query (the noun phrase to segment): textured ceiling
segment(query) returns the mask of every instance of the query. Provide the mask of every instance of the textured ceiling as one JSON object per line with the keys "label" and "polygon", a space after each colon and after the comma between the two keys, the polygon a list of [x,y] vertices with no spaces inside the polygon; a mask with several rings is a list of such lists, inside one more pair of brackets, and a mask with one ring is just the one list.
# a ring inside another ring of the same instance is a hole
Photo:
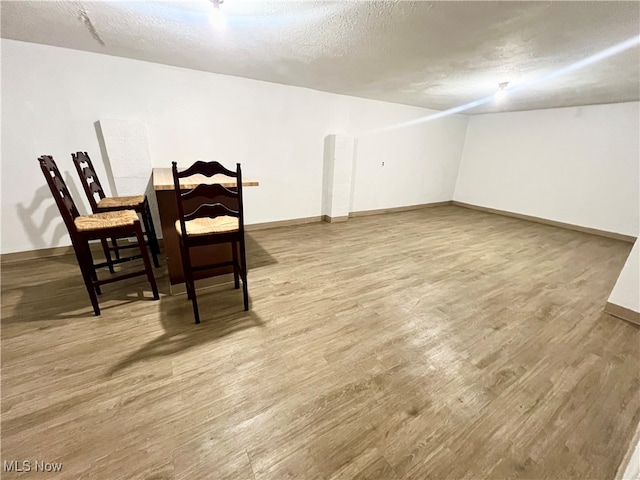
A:
{"label": "textured ceiling", "polygon": [[[539,78],[640,34],[640,4],[636,2],[453,2],[363,1],[319,2],[226,0],[222,7],[227,23],[221,30],[210,24],[211,3],[207,0],[180,2],[136,1],[128,2],[52,1],[3,1],[1,5],[1,37],[95,52],[345,94],[443,110],[494,94],[498,83],[508,81],[512,87]],[[466,112],[505,111],[638,100],[640,96],[640,49],[636,46],[617,55],[512,93],[504,102],[491,102]]]}

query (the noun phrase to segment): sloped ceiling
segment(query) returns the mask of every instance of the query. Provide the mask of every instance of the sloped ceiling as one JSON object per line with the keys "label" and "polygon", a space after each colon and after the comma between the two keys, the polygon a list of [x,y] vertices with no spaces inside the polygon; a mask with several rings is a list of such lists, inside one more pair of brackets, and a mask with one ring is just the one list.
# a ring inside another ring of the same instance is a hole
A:
{"label": "sloped ceiling", "polygon": [[511,93],[504,102],[488,102],[465,113],[507,111],[629,101],[640,99],[640,56],[638,45],[577,70],[537,83],[533,82],[640,34],[640,4],[636,2],[457,2],[362,1],[320,2],[227,0],[220,6],[227,23],[222,29],[211,24],[212,4],[209,0],[181,2],[135,1],[131,2],[71,1],[3,1],[1,5],[1,37],[124,57],[374,99],[445,110],[494,94],[500,82],[510,82],[510,88],[527,82],[530,86]]}

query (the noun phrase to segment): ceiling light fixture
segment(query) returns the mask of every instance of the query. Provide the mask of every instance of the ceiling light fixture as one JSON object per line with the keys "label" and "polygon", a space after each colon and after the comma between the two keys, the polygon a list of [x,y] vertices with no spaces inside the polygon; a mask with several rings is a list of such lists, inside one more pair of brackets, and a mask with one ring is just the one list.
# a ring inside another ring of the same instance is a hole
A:
{"label": "ceiling light fixture", "polygon": [[502,101],[507,95],[507,88],[509,84],[509,82],[503,82],[498,84],[498,91],[495,93],[494,98],[498,101]]}
{"label": "ceiling light fixture", "polygon": [[224,0],[210,0],[213,5],[213,7],[210,13],[210,21],[213,26],[217,28],[224,28],[226,24],[226,18],[220,7]]}

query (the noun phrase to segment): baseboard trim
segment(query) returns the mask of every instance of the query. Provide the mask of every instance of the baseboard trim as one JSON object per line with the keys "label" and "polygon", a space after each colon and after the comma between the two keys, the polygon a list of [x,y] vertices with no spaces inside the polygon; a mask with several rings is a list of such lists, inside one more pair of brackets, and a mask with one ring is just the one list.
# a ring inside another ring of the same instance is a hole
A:
{"label": "baseboard trim", "polygon": [[[376,210],[372,210],[356,212],[351,212],[348,216],[336,217],[332,217],[325,215],[259,223],[245,225],[245,231],[249,232],[272,228],[294,226],[325,221],[332,223],[345,221],[350,217],[364,216],[413,210],[435,206],[450,205],[451,201],[425,204]],[[53,247],[26,251],[3,254],[0,255],[0,264],[4,264],[9,263],[66,255],[74,253],[72,245],[67,246]],[[100,243],[92,244],[92,251],[95,247],[97,252],[101,252]],[[161,247],[164,245],[162,239],[158,239]]]}
{"label": "baseboard trim", "polygon": [[[0,264],[4,264],[50,257],[54,257],[72,254],[75,253],[71,244],[67,246],[53,247],[41,249],[3,254],[0,257]],[[99,243],[91,245],[92,253],[102,252],[102,248]]]}
{"label": "baseboard trim", "polygon": [[607,302],[604,309],[605,313],[635,324],[640,325],[640,313],[622,306]]}
{"label": "baseboard trim", "polygon": [[567,229],[600,236],[623,241],[630,243],[634,243],[637,237],[586,227],[542,218],[528,215],[522,214],[481,206],[461,202],[453,200],[452,205],[461,207],[515,218]]}
{"label": "baseboard trim", "polygon": [[349,213],[349,217],[357,217],[393,213],[402,212],[422,209],[443,206],[448,206],[452,204],[452,201],[444,201],[440,202],[436,202],[423,204],[388,208],[372,210],[354,211]]}
{"label": "baseboard trim", "polygon": [[328,223],[332,223],[343,222],[347,221],[349,217],[348,215],[346,216],[332,217],[327,215],[323,215],[322,218],[323,221]]}
{"label": "baseboard trim", "polygon": [[[519,219],[596,235],[632,243],[636,241],[636,237],[555,221],[537,217],[469,204],[457,201],[444,201],[438,202],[398,207],[350,212],[348,216],[332,217],[326,215],[252,224],[244,226],[248,232],[272,228],[300,225],[325,221],[330,223],[343,222],[349,218],[409,211],[435,207],[451,205]],[[0,254],[0,264],[72,254],[73,250],[72,245],[55,247],[4,254]],[[100,243],[95,243],[91,246],[101,253]],[[161,247],[163,244],[162,239],[158,239]]]}
{"label": "baseboard trim", "polygon": [[[69,244],[68,246],[52,247],[26,251],[9,253],[0,255],[0,264],[3,264],[29,260],[66,255],[74,253],[73,247]],[[271,228],[300,225],[304,224],[322,222],[323,216],[315,216],[313,217],[308,217],[288,220],[268,222],[246,225],[245,231],[253,231]],[[100,244],[96,242],[92,244],[92,251],[97,253],[102,251]],[[157,239],[161,248],[163,247],[163,239]]]}
{"label": "baseboard trim", "polygon": [[[0,255],[0,264],[4,264],[23,261],[66,255],[74,253],[73,247],[70,245],[66,246],[54,247],[4,254]],[[287,220],[261,223],[248,225],[244,226],[246,231],[252,231],[278,227],[299,225],[303,224],[321,222],[323,216],[310,217]],[[92,251],[96,253],[102,253],[101,244],[96,242],[92,244]],[[163,239],[158,239],[161,249],[163,246]]]}
{"label": "baseboard trim", "polygon": [[253,231],[281,227],[301,225],[310,223],[314,223],[321,222],[324,218],[321,216],[313,216],[287,220],[276,221],[260,223],[245,225],[245,231]]}
{"label": "baseboard trim", "polygon": [[[25,261],[44,258],[74,254],[74,250],[71,244],[67,246],[53,247],[27,251],[4,254],[0,255],[0,264],[6,264],[21,261]],[[91,253],[99,256],[103,254],[101,243],[97,241],[90,242]],[[158,239],[158,242],[161,249],[163,248],[163,239]]]}
{"label": "baseboard trim", "polygon": [[614,480],[628,480],[637,479],[640,474],[640,424],[636,430],[628,449],[614,477]]}

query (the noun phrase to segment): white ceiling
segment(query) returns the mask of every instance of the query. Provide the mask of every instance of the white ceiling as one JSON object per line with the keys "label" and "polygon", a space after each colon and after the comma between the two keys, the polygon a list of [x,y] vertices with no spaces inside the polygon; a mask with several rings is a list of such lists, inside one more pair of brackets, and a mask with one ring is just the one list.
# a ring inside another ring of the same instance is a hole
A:
{"label": "white ceiling", "polygon": [[[443,110],[494,94],[498,83],[508,81],[513,86],[539,78],[640,34],[640,2],[459,2],[357,1],[323,2],[226,0],[221,8],[228,20],[225,29],[215,29],[210,22],[211,3],[207,0],[180,2],[138,1],[47,1],[1,1],[1,37],[95,52],[345,94]],[[503,103],[491,102],[466,112],[473,113],[620,102],[640,99],[640,54],[637,46],[619,54],[514,93]]]}

